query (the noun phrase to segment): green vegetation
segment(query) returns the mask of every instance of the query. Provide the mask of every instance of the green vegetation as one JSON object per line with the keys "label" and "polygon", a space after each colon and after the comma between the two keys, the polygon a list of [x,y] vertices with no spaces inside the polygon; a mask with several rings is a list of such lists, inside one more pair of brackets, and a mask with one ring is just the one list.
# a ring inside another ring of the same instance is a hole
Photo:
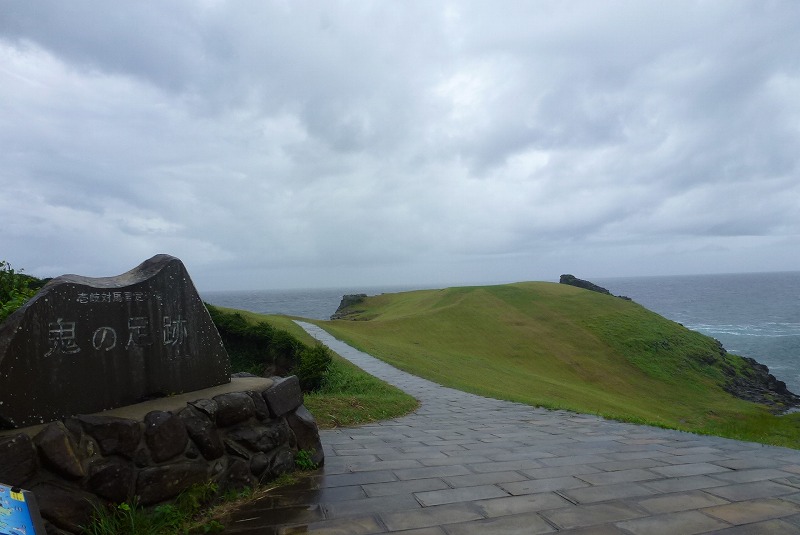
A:
{"label": "green vegetation", "polygon": [[295,458],[295,464],[299,470],[310,471],[316,470],[318,466],[313,460],[313,455],[317,452],[314,449],[310,450],[305,450],[301,449],[296,453]]}
{"label": "green vegetation", "polygon": [[246,372],[262,376],[296,374],[304,392],[312,392],[320,389],[323,385],[331,363],[331,352],[324,346],[315,342],[311,347],[287,331],[275,328],[267,322],[259,319],[248,321],[242,313],[219,308],[205,304],[218,330],[230,358],[233,372]]}
{"label": "green vegetation", "polygon": [[632,302],[564,285],[545,283],[521,283],[509,285],[431,290],[374,296],[359,304],[351,320],[313,322],[344,341],[399,368],[441,384],[482,395],[534,405],[602,415],[609,418],[794,447],[800,443],[800,415],[774,416],[766,406],[747,402],[728,394],[722,387],[729,375],[744,368],[743,358],[723,352],[715,340],[685,328]]}
{"label": "green vegetation", "polygon": [[[418,404],[414,398],[374,377],[332,352],[327,352],[332,358],[316,389],[304,396],[304,404],[314,416],[320,428],[327,429],[342,426],[360,425],[375,421],[401,416],[415,410]],[[257,325],[265,323],[276,332],[280,331],[287,337],[291,337],[294,343],[312,349],[318,346],[318,342],[293,321],[291,317],[276,315],[266,315],[218,307],[214,307],[219,312],[237,315],[249,325]],[[313,355],[306,363],[313,362]],[[313,366],[306,365],[313,370]]]}
{"label": "green vegetation", "polygon": [[[96,506],[92,522],[83,529],[87,535],[152,535],[183,534],[191,532],[204,533],[215,533],[223,530],[223,526],[215,516],[217,512],[213,506],[214,499],[225,501],[225,497],[218,497],[218,486],[210,482],[203,485],[195,486],[183,493],[172,503],[164,504],[148,509],[143,508],[135,502],[106,507]],[[204,526],[198,530],[198,526]]]}
{"label": "green vegetation", "polygon": [[4,320],[12,313],[28,301],[45,282],[34,277],[15,271],[7,261],[0,261],[0,323]]}
{"label": "green vegetation", "polygon": [[181,494],[172,502],[148,508],[142,507],[135,501],[106,506],[96,506],[92,520],[82,531],[88,535],[175,535],[217,533],[224,532],[224,523],[229,515],[243,506],[265,498],[275,489],[295,484],[299,481],[299,477],[292,474],[284,474],[268,485],[264,485],[254,488],[233,489],[223,492],[212,482],[194,486]]}
{"label": "green vegetation", "polygon": [[263,321],[250,322],[240,312],[228,310],[205,304],[231,359],[231,367],[234,372],[248,372],[256,375],[279,374],[295,367],[300,359],[300,353],[305,346],[286,331],[274,329],[271,325]]}
{"label": "green vegetation", "polygon": [[327,376],[325,383],[321,389],[305,396],[304,404],[314,416],[320,428],[326,429],[344,426],[362,425],[367,423],[401,416],[413,411],[419,406],[417,400],[398,389],[368,374],[336,354]]}

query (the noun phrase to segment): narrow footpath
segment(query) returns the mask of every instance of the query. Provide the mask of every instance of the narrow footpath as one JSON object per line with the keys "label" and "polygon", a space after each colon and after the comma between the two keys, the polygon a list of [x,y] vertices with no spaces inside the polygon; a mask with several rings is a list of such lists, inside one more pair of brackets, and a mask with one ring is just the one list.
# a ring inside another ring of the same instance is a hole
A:
{"label": "narrow footpath", "polygon": [[297,322],[314,337],[371,374],[400,388],[422,401],[419,410],[409,416],[355,428],[322,431],[326,459],[324,468],[297,486],[279,490],[277,494],[235,513],[225,533],[280,534],[308,533],[354,535],[397,533],[408,535],[529,534],[533,533],[679,535],[699,533],[750,534],[800,534],[800,451],[604,420],[595,416],[546,410],[460,392],[402,372],[337,340],[315,325]]}

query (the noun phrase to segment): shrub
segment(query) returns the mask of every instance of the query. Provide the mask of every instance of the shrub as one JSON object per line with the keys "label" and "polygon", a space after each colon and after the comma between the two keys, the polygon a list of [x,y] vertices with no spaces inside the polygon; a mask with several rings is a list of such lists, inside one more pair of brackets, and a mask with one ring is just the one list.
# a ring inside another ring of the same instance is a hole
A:
{"label": "shrub", "polygon": [[16,272],[7,261],[0,261],[0,323],[4,320],[12,313],[27,302],[36,293],[36,289],[41,286],[38,279]]}
{"label": "shrub", "polygon": [[209,304],[205,304],[216,326],[231,360],[231,364],[233,372],[246,372],[258,375],[284,375],[299,362],[299,343],[286,333],[275,329],[266,322],[251,324],[239,313],[231,313],[223,311]]}
{"label": "shrub", "polygon": [[288,332],[274,327],[265,322],[251,323],[241,313],[224,311],[207,303],[206,304],[212,319],[216,326],[231,360],[232,372],[246,372],[261,376],[294,374],[298,376],[301,388],[305,393],[320,389],[324,385],[331,361],[331,353],[326,347],[319,344],[313,347],[307,346]]}
{"label": "shrub", "polygon": [[318,344],[313,347],[305,347],[301,354],[299,366],[293,372],[297,375],[301,387],[304,392],[310,392],[318,390],[324,385],[331,365],[332,358],[330,350],[321,344]]}

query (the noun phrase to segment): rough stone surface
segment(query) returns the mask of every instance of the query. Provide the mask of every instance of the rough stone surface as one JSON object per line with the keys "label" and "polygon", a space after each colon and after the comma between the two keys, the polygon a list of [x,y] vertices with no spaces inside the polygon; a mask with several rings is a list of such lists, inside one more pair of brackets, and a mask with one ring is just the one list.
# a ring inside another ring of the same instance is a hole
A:
{"label": "rough stone surface", "polygon": [[559,283],[573,286],[604,294],[611,295],[611,293],[606,289],[588,281],[580,279],[570,274],[564,274],[560,276]]}
{"label": "rough stone surface", "polygon": [[264,399],[264,398],[260,392],[248,391],[247,393],[253,401],[254,405],[255,417],[260,420],[266,420],[270,418],[270,414],[269,409]]}
{"label": "rough stone surface", "polygon": [[268,476],[266,479],[271,479],[292,471],[295,466],[295,458],[294,453],[291,449],[283,447],[278,449],[271,455]]}
{"label": "rough stone surface", "polygon": [[197,447],[193,442],[188,442],[187,447],[183,455],[188,459],[197,459],[201,457],[201,453]]}
{"label": "rough stone surface", "polygon": [[213,460],[222,456],[225,450],[214,422],[205,414],[196,409],[190,405],[179,413],[179,417],[184,423],[189,436],[197,447],[204,458],[208,460]]}
{"label": "rough stone surface", "polygon": [[289,440],[288,430],[285,423],[281,422],[276,422],[270,425],[241,425],[229,430],[227,434],[229,438],[244,446],[253,452],[268,452]]}
{"label": "rough stone surface", "polygon": [[786,384],[773,376],[767,366],[751,358],[745,357],[746,367],[738,373],[732,373],[724,389],[733,395],[745,400],[770,406],[777,412],[783,411],[789,408],[800,406],[800,397],[788,390]]}
{"label": "rough stone surface", "polygon": [[255,485],[256,479],[251,475],[249,462],[242,459],[238,459],[232,458],[228,467],[220,481],[220,486],[224,489],[239,489]]}
{"label": "rough stone surface", "polygon": [[216,416],[218,409],[218,405],[215,400],[209,399],[202,399],[192,402],[190,402],[189,405],[195,408],[203,413],[211,419],[211,421],[216,421]]}
{"label": "rough stone surface", "polygon": [[291,376],[284,378],[276,378],[275,382],[264,392],[263,396],[273,418],[281,417],[294,410],[303,403],[303,396],[297,376]]}
{"label": "rough stone surface", "polygon": [[[176,413],[159,410],[151,411],[144,415],[143,422],[104,415],[83,415],[35,428],[8,432],[0,440],[0,482],[31,489],[44,505],[50,533],[68,535],[76,533],[78,525],[87,521],[86,497],[93,497],[99,502],[122,503],[136,499],[143,505],[150,505],[173,498],[191,485],[212,480],[224,488],[239,488],[259,482],[267,482],[294,468],[297,441],[285,418],[263,419],[265,402],[259,414],[252,395],[261,397],[262,393],[241,392],[240,396],[223,397],[221,413],[218,402],[207,400],[188,402]],[[221,414],[223,422],[236,421],[234,426],[217,426],[215,419]],[[216,415],[213,420],[199,406]],[[239,421],[243,414],[251,415],[244,421]]]}
{"label": "rough stone surface", "polygon": [[246,460],[250,459],[251,453],[244,447],[240,445],[233,440],[227,438],[223,440],[225,450],[229,455],[237,457]]}
{"label": "rough stone surface", "polygon": [[101,460],[92,464],[89,469],[89,475],[87,486],[90,491],[101,497],[116,503],[121,503],[128,500],[133,493],[135,480],[135,469],[131,462],[118,458],[110,458]]}
{"label": "rough stone surface", "polygon": [[143,469],[139,473],[136,484],[136,493],[142,505],[149,505],[173,498],[193,485],[205,482],[207,475],[206,464],[201,462],[184,461],[181,462]]}
{"label": "rough stone surface", "polygon": [[69,479],[80,479],[86,475],[77,453],[77,446],[62,422],[54,422],[45,427],[34,439],[41,458],[46,465],[60,475]]}
{"label": "rough stone surface", "polygon": [[87,415],[80,415],[75,418],[81,425],[83,430],[95,440],[102,454],[106,455],[119,454],[132,459],[142,437],[141,423],[133,420],[109,416]]}
{"label": "rough stone surface", "polygon": [[92,413],[178,392],[187,392],[229,382],[229,359],[218,333],[183,264],[177,258],[158,254],[127,273],[115,277],[93,278],[65,275],[53,279],[29,301],[0,324],[0,428],[17,428],[57,420],[77,414]]}
{"label": "rough stone surface", "polygon": [[286,420],[296,438],[298,449],[312,452],[312,461],[319,466],[323,465],[324,459],[324,454],[317,424],[312,414],[306,409],[304,405],[300,405],[292,414],[287,415]]}
{"label": "rough stone surface", "polygon": [[174,458],[185,451],[188,441],[188,433],[182,420],[170,412],[162,411],[153,411],[145,415],[144,424],[145,429],[144,434],[146,442],[153,460],[158,463]]}
{"label": "rough stone surface", "polygon": [[48,521],[44,520],[45,533],[48,535],[70,535],[69,532],[63,530],[57,527]]}
{"label": "rough stone surface", "polygon": [[237,392],[218,395],[213,398],[218,407],[216,414],[216,422],[219,427],[227,427],[245,421],[255,414],[255,407],[252,399],[246,392]]}
{"label": "rough stone surface", "polygon": [[23,486],[35,474],[38,467],[37,454],[30,437],[24,434],[18,434],[14,436],[6,438],[0,438],[0,482],[14,486]]}
{"label": "rough stone surface", "polygon": [[256,453],[250,460],[250,473],[261,481],[261,477],[265,475],[270,466],[270,458],[264,453]]}
{"label": "rough stone surface", "polygon": [[97,504],[96,498],[90,494],[54,483],[44,483],[33,488],[42,517],[56,526],[74,533],[80,533],[80,526],[88,524],[94,511],[93,504]]}

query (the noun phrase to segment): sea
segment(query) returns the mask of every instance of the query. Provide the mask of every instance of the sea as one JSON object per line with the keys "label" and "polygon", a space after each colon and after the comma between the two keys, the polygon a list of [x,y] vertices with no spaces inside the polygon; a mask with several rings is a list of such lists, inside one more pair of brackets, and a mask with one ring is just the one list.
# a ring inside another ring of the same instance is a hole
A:
{"label": "sea", "polygon": [[[769,367],[771,372],[793,392],[800,394],[800,272],[605,278],[589,279],[594,283],[606,288],[615,295],[624,295],[651,310],[686,327],[718,339],[729,352],[753,358]],[[267,314],[282,314],[313,319],[328,319],[338,307],[343,295],[362,293],[374,295],[432,288],[424,286],[386,286],[380,287],[212,292],[201,292],[202,299],[212,304]]]}

